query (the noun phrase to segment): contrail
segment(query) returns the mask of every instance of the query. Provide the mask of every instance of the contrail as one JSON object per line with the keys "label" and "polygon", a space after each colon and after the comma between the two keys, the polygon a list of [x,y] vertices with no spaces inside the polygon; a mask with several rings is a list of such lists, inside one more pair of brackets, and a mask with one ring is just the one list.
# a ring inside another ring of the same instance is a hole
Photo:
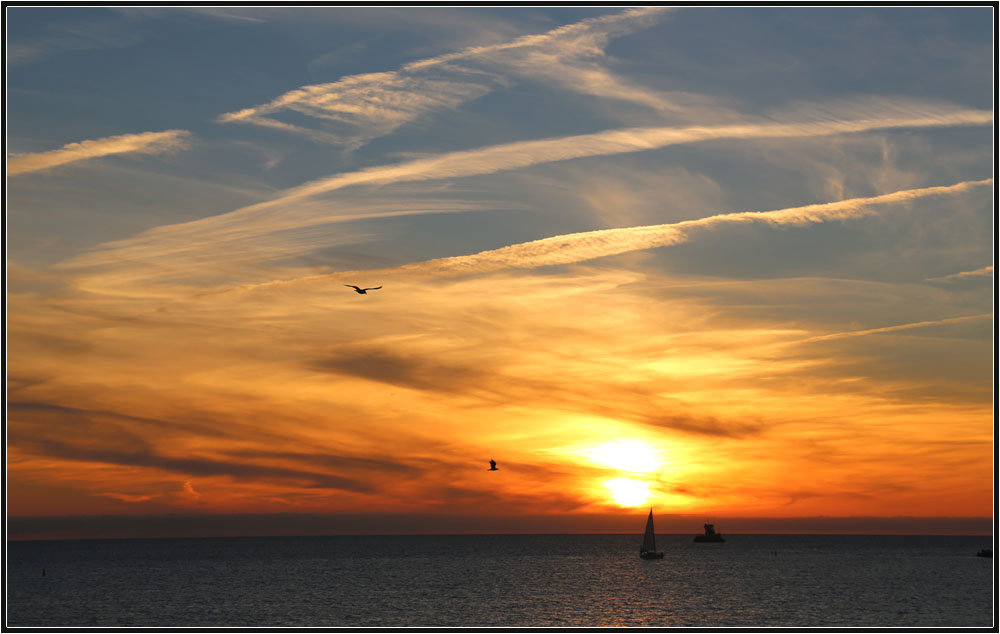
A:
{"label": "contrail", "polygon": [[651,150],[674,145],[721,139],[812,137],[900,127],[923,127],[989,124],[992,120],[992,112],[977,110],[962,110],[945,113],[928,113],[923,116],[785,123],[750,123],[737,125],[627,128],[559,138],[509,143],[468,151],[460,151],[388,166],[379,166],[316,180],[287,190],[278,198],[245,208],[259,209],[323,194],[353,185],[410,182],[486,174],[572,159]]}
{"label": "contrail", "polygon": [[902,127],[925,127],[987,124],[992,121],[992,112],[976,110],[940,110],[921,107],[905,108],[894,117],[863,117],[856,119],[824,120],[787,123],[748,123],[736,125],[615,129],[589,134],[503,144],[466,151],[458,151],[392,165],[378,166],[316,180],[281,192],[277,197],[216,216],[155,228],[125,240],[108,243],[98,250],[73,258],[69,266],[86,266],[106,264],[126,258],[144,259],[172,255],[190,257],[193,244],[201,244],[209,240],[229,240],[236,236],[258,236],[277,230],[289,230],[295,222],[300,226],[323,224],[323,215],[299,214],[281,207],[340,189],[357,185],[382,185],[482,175],[572,159],[651,150],[673,145],[720,139],[734,139],[808,137]]}
{"label": "contrail", "polygon": [[984,319],[993,317],[994,316],[990,313],[976,315],[964,316],[934,320],[917,322],[871,329],[855,331],[849,331],[818,336],[809,338],[796,342],[797,343],[808,343],[829,340],[856,337],[905,330],[922,327]]}
{"label": "contrail", "polygon": [[665,224],[602,230],[561,235],[467,255],[428,260],[386,269],[327,274],[241,287],[233,290],[258,288],[272,285],[322,280],[333,280],[363,274],[370,278],[391,276],[448,277],[485,273],[514,268],[526,269],[579,262],[628,252],[672,245],[688,241],[693,231],[723,224],[764,223],[775,225],[796,225],[854,218],[875,214],[874,206],[904,202],[926,197],[953,194],[992,184],[994,179],[960,182],[954,185],[905,190],[882,195],[768,211],[744,211],[711,216],[701,219]]}

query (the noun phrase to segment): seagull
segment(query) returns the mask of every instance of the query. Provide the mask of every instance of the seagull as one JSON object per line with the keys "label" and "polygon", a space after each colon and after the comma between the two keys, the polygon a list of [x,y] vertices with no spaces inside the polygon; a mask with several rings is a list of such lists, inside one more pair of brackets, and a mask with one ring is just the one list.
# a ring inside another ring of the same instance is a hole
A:
{"label": "seagull", "polygon": [[372,290],[377,290],[382,288],[382,286],[369,288],[361,288],[357,286],[353,285],[344,285],[353,288],[357,293],[362,294],[367,294],[367,291]]}
{"label": "seagull", "polygon": [[490,462],[490,471],[497,471],[498,469],[496,466],[496,461],[491,459],[489,462]]}

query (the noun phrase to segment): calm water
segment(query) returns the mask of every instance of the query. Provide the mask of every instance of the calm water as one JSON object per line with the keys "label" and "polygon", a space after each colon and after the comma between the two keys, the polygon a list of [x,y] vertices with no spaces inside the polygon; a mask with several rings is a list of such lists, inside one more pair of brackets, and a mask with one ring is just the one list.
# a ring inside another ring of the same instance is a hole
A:
{"label": "calm water", "polygon": [[691,536],[660,536],[657,543],[667,554],[664,560],[646,561],[637,558],[640,535],[538,536],[423,536],[112,540],[7,543],[7,626],[634,626],[993,626],[993,560],[974,556],[979,549],[990,547],[989,538],[961,537],[813,536],[729,535],[725,544],[694,544]]}

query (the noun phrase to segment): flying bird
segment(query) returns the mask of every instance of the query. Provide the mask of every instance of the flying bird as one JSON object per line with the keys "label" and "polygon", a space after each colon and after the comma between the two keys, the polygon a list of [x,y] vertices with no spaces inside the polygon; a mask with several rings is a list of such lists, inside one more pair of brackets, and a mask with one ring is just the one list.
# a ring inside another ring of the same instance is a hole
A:
{"label": "flying bird", "polygon": [[490,462],[490,471],[497,471],[498,469],[496,466],[496,461],[491,459],[489,462]]}
{"label": "flying bird", "polygon": [[356,293],[363,294],[367,294],[367,291],[372,290],[377,290],[382,288],[382,286],[377,287],[365,288],[361,288],[357,286],[353,285],[348,285],[344,285],[355,289]]}

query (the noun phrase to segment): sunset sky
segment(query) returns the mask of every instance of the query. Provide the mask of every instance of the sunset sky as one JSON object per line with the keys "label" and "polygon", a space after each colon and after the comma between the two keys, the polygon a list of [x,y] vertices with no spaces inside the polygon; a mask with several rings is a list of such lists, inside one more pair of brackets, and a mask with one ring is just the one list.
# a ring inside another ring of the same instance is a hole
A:
{"label": "sunset sky", "polygon": [[[706,518],[831,518],[830,528],[850,530],[850,518],[990,518],[993,512],[994,7],[706,8],[650,7],[281,8],[259,7],[6,8],[6,510],[11,538],[75,534],[64,516],[232,516],[231,532],[253,532],[245,517],[297,513],[325,529],[379,531],[388,516],[396,530],[483,530],[470,516],[510,531],[601,530],[600,518],[620,518],[638,533],[648,508],[696,533]],[[382,287],[363,296],[344,286]]]}

